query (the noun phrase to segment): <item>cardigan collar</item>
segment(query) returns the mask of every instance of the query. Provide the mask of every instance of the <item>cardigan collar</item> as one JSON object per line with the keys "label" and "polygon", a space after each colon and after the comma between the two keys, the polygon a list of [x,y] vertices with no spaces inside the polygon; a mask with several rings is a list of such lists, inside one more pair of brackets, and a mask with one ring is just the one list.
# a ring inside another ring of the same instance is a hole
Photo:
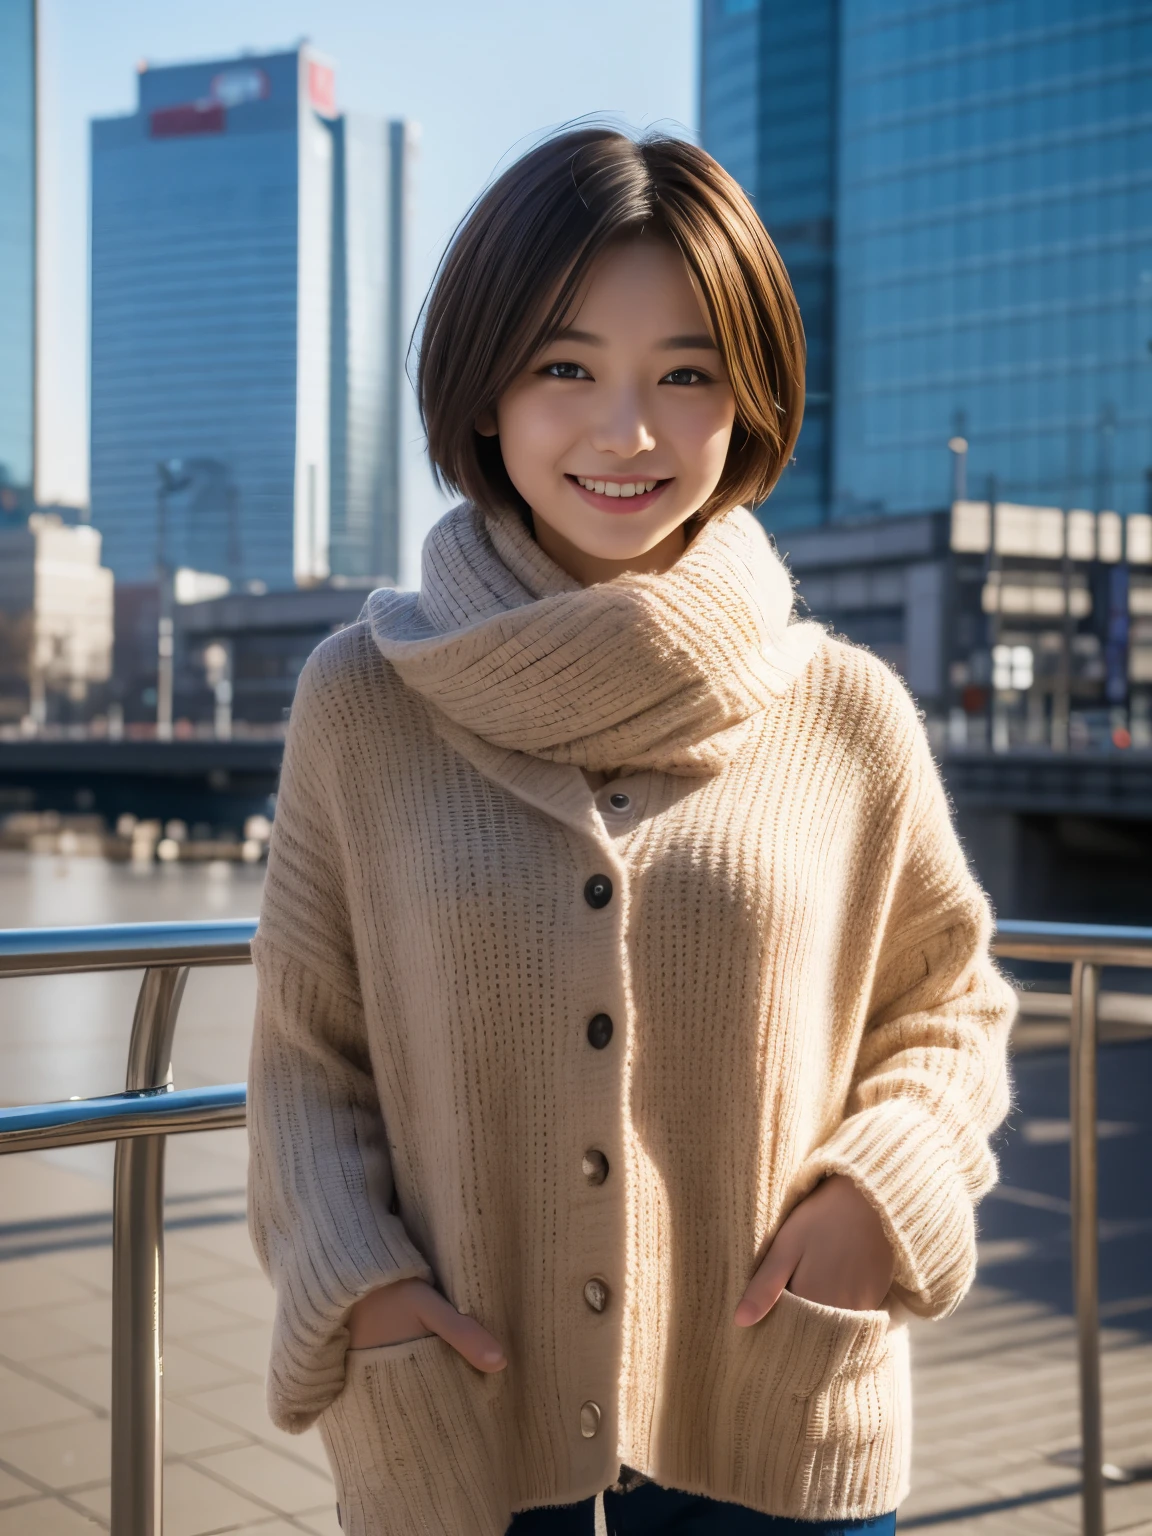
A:
{"label": "cardigan collar", "polygon": [[824,633],[816,624],[794,622],[792,581],[756,519],[742,507],[710,519],[667,573],[626,575],[585,588],[554,564],[514,510],[485,513],[465,503],[438,521],[425,542],[420,594],[381,589],[370,595],[365,610],[376,645],[404,682],[457,725],[495,746],[590,770],[647,769],[690,775],[720,773],[752,717],[787,690],[819,649]]}

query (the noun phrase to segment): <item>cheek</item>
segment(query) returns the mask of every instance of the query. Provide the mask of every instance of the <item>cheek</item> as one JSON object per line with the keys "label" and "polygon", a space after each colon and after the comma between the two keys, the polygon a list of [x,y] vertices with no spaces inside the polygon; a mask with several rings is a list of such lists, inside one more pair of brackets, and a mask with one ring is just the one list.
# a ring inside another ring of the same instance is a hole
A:
{"label": "cheek", "polygon": [[671,402],[668,414],[668,432],[677,439],[684,457],[695,461],[702,473],[716,472],[723,466],[731,438],[735,415],[734,402],[730,396],[710,397]]}
{"label": "cheek", "polygon": [[571,411],[564,408],[564,402],[555,399],[545,400],[529,391],[501,403],[496,414],[502,454],[510,474],[540,472],[550,469],[570,441],[574,429],[570,419]]}

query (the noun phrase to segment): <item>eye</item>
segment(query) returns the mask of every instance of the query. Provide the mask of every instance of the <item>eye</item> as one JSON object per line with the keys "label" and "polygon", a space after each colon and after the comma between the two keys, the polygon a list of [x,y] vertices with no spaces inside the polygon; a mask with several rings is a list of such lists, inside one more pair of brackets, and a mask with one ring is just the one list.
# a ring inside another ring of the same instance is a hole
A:
{"label": "eye", "polygon": [[587,379],[591,377],[582,366],[572,362],[559,361],[547,365],[541,370],[544,375],[560,379],[569,380]]}
{"label": "eye", "polygon": [[694,384],[711,382],[708,376],[699,369],[691,367],[681,367],[671,371],[659,382],[680,386],[689,386]]}

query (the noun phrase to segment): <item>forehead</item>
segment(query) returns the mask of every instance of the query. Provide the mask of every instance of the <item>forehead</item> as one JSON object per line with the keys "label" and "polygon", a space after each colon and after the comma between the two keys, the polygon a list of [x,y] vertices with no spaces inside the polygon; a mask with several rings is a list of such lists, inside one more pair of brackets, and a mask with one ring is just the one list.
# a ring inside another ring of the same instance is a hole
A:
{"label": "forehead", "polygon": [[575,327],[592,332],[609,325],[615,334],[651,332],[662,336],[685,330],[710,330],[706,310],[694,279],[680,251],[668,240],[642,235],[609,247],[594,260],[561,324],[563,328]]}

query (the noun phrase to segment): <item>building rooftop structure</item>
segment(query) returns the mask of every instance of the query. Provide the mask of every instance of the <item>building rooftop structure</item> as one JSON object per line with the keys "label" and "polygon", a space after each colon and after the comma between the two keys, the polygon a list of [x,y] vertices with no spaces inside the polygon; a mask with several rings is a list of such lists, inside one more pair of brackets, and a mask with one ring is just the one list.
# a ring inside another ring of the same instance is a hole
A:
{"label": "building rooftop structure", "polygon": [[329,635],[356,621],[372,585],[338,581],[307,589],[260,594],[236,593],[176,606],[176,651],[182,659],[185,711],[207,718],[209,690],[226,683],[230,718],[249,727],[282,729],[293,699],[299,675],[311,651]]}

